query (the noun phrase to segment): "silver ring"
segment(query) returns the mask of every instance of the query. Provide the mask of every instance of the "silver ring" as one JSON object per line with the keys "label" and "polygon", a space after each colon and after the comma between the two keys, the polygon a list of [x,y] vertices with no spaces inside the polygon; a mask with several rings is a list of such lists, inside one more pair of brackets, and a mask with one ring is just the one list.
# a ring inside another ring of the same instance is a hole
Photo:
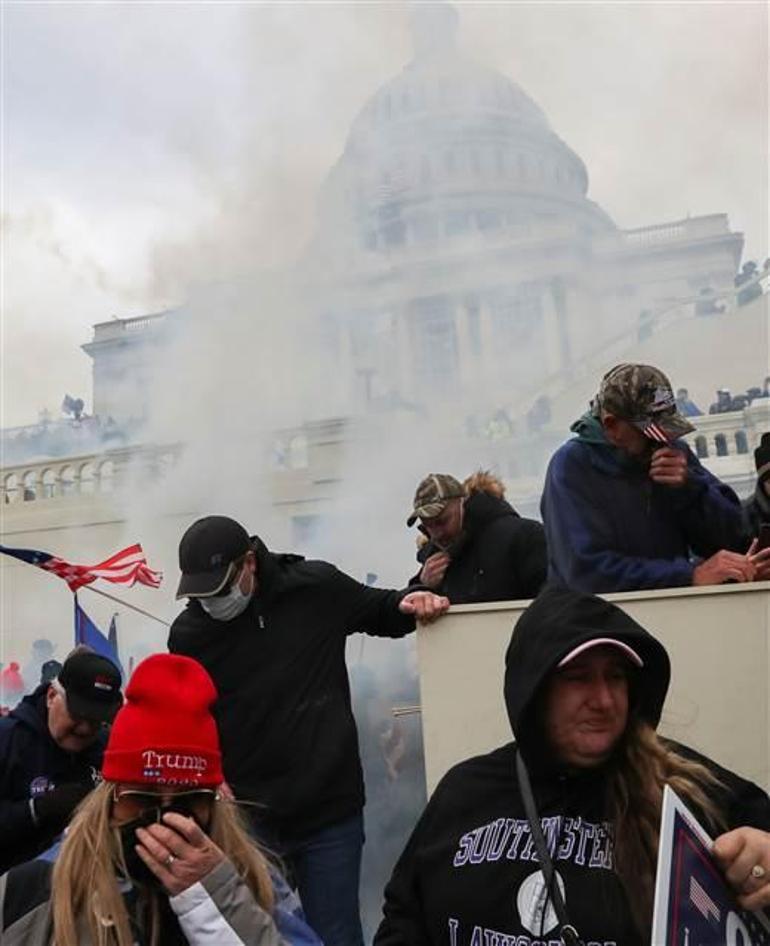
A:
{"label": "silver ring", "polygon": [[169,853],[164,862],[165,867],[170,870],[171,867],[176,859],[176,857],[173,853]]}
{"label": "silver ring", "polygon": [[766,871],[764,867],[760,864],[755,864],[751,870],[751,876],[755,879],[761,879],[765,877]]}

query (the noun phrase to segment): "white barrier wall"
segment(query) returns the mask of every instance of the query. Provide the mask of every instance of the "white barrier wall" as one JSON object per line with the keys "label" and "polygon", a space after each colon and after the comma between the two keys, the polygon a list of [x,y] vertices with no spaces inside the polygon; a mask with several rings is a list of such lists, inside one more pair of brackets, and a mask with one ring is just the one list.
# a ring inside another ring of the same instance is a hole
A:
{"label": "white barrier wall", "polygon": [[[672,662],[672,681],[659,730],[697,749],[766,788],[770,787],[770,701],[768,694],[770,675],[770,581],[751,585],[734,585],[606,595],[664,643]],[[422,715],[428,792],[452,764],[470,756],[488,751],[512,738],[502,695],[505,652],[515,624],[528,602],[506,602],[480,605],[455,606],[440,622],[418,630]]]}

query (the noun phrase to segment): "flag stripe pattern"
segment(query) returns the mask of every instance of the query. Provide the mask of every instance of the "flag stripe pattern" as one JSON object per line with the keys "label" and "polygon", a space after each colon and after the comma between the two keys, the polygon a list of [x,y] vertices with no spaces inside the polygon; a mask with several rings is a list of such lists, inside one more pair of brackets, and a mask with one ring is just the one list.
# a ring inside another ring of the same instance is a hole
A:
{"label": "flag stripe pattern", "polygon": [[36,550],[11,548],[0,545],[0,552],[8,555],[52,573],[63,579],[73,592],[99,579],[126,585],[130,587],[137,583],[156,588],[161,584],[162,574],[149,568],[141,546],[138,542],[116,553],[104,561],[90,566],[70,563],[52,554]]}
{"label": "flag stripe pattern", "polygon": [[718,923],[720,919],[720,911],[715,903],[712,899],[694,877],[690,877],[690,898],[692,902],[706,920],[711,914]]}
{"label": "flag stripe pattern", "polygon": [[669,438],[659,425],[653,422],[648,423],[642,431],[645,436],[658,442],[668,444],[671,438]]}

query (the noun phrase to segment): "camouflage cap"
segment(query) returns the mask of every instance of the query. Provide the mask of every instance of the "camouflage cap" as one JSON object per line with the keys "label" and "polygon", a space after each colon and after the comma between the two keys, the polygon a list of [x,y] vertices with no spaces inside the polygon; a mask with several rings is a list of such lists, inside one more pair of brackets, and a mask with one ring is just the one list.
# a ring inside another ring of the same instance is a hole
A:
{"label": "camouflage cap", "polygon": [[669,443],[695,430],[694,426],[685,419],[676,409],[676,402],[670,382],[662,371],[650,365],[624,363],[614,367],[604,376],[594,403],[594,411],[604,410],[632,423],[648,438],[663,443]]}
{"label": "camouflage cap", "polygon": [[407,524],[410,528],[419,517],[432,518],[441,514],[449,501],[456,498],[462,498],[465,494],[462,484],[450,474],[430,474],[418,484],[413,503],[413,510],[407,520]]}

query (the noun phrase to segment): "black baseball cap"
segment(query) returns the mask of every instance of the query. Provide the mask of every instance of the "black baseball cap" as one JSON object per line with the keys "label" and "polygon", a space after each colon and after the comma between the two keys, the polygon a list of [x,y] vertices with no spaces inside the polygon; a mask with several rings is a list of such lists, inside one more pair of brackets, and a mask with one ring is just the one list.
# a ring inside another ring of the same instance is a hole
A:
{"label": "black baseball cap", "polygon": [[64,691],[68,712],[74,717],[100,722],[111,722],[123,702],[121,691],[121,673],[117,666],[107,658],[93,652],[78,650],[66,659],[57,678],[59,684]]}
{"label": "black baseball cap", "polygon": [[179,565],[182,575],[176,594],[177,599],[185,597],[195,598],[212,597],[220,592],[231,578],[232,564],[252,548],[248,533],[238,522],[226,516],[209,516],[198,520],[189,527],[181,539],[179,547]]}

